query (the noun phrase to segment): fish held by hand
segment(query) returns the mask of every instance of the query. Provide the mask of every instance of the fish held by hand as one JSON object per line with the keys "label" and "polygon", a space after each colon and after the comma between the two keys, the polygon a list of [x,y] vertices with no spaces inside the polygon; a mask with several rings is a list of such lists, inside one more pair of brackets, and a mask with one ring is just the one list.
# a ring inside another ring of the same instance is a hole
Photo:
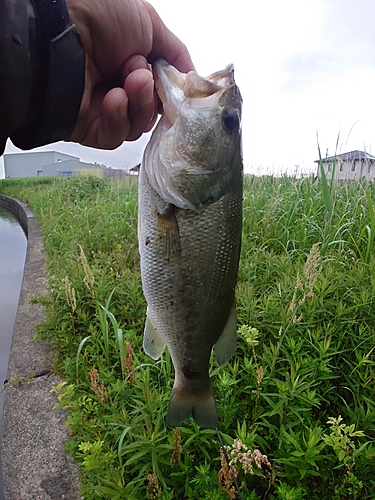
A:
{"label": "fish held by hand", "polygon": [[212,347],[221,366],[234,354],[236,343],[236,331],[235,290],[240,252],[242,220],[242,185],[243,171],[241,137],[241,95],[235,83],[233,65],[204,78],[193,72],[184,75],[160,58],[154,65],[156,88],[163,105],[163,113],[145,150],[140,170],[139,185],[139,245],[143,291],[147,302],[147,314],[143,344],[145,352],[154,359],[158,359],[167,345],[175,370],[175,380],[166,420],[167,425],[178,425],[192,416],[201,427],[214,428],[219,424],[209,372],[209,363]]}

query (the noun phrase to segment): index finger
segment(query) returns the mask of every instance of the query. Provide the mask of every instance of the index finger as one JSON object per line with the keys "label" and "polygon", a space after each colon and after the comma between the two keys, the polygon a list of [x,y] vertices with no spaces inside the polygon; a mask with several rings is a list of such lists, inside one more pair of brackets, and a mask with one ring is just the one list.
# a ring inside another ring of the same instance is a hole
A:
{"label": "index finger", "polygon": [[172,65],[181,72],[186,73],[195,69],[188,50],[183,42],[167,28],[153,7],[147,2],[145,2],[146,8],[148,9],[153,28],[153,42],[152,49],[147,58],[150,63],[154,62],[157,58],[161,57],[165,59],[168,63]]}

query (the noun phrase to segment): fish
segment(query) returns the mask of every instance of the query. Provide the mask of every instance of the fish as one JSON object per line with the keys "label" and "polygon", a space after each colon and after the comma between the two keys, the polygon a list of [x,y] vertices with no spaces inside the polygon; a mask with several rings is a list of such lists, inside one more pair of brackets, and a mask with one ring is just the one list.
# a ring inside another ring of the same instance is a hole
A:
{"label": "fish", "polygon": [[158,59],[153,66],[156,90],[163,106],[163,112],[144,151],[139,173],[138,198],[138,233],[142,286],[147,305],[143,344],[144,351],[154,360],[159,359],[167,345],[174,366],[175,378],[165,422],[167,426],[177,426],[192,417],[201,428],[217,428],[219,421],[209,370],[212,347],[219,365],[225,364],[235,353],[237,330],[235,292],[241,247],[243,174],[241,123],[242,98],[234,79],[233,64],[207,77],[201,77],[194,71],[182,73],[162,59]]}

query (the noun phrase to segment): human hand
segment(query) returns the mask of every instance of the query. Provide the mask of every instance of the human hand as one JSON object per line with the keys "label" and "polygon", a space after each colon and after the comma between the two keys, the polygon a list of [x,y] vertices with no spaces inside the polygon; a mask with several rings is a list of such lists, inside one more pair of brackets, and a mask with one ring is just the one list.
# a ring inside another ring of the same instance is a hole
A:
{"label": "human hand", "polygon": [[86,54],[86,73],[85,86],[78,119],[70,140],[85,145],[102,149],[113,149],[121,145],[124,140],[130,141],[135,140],[151,129],[157,118],[158,101],[154,88],[153,74],[150,63],[161,56],[183,73],[194,68],[186,47],[164,24],[152,6],[144,0],[66,0],[71,22],[75,24],[82,41]]}

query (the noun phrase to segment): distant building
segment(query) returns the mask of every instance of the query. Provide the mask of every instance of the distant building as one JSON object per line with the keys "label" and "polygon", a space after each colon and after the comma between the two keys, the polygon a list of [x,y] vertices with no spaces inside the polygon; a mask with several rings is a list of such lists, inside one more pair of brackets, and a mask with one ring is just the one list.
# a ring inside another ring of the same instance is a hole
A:
{"label": "distant building", "polygon": [[4,170],[5,178],[34,177],[46,175],[43,170],[46,165],[59,164],[68,160],[72,161],[79,162],[79,158],[74,156],[69,155],[55,151],[41,151],[37,152],[26,152],[20,153],[4,154]]}
{"label": "distant building", "polygon": [[[339,181],[358,180],[365,179],[369,181],[375,181],[375,156],[372,155],[366,152],[356,150],[351,152],[325,158],[322,159],[323,166],[327,179],[331,179],[334,170],[334,178]],[[314,162],[318,164],[317,171],[317,175],[321,177],[320,160]]]}
{"label": "distant building", "polygon": [[129,175],[127,171],[120,169],[114,169],[95,163],[87,163],[83,162],[77,157],[55,151],[42,151],[38,152],[29,152],[6,154],[3,155],[4,161],[4,170],[5,178],[34,177],[42,176],[65,177],[70,177],[76,175],[89,175],[106,178],[120,178]]}
{"label": "distant building", "polygon": [[129,169],[129,175],[139,175],[140,167],[141,164],[138,164],[133,167]]}
{"label": "distant building", "polygon": [[78,159],[67,159],[69,160],[60,161],[50,164],[44,165],[42,169],[43,171],[42,175],[45,176],[70,177],[77,174],[84,175],[92,175],[98,177],[105,177],[105,172],[106,168],[100,165],[82,162]]}

